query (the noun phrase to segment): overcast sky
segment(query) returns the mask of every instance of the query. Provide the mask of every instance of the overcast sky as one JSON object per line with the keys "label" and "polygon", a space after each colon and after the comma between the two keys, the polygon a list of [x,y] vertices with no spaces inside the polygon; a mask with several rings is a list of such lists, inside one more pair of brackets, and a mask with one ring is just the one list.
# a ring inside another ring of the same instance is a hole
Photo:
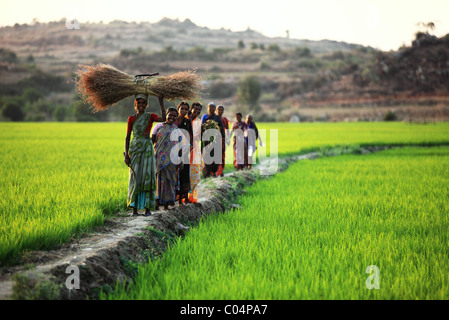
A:
{"label": "overcast sky", "polygon": [[117,19],[129,21],[146,21],[154,23],[165,17],[182,20],[188,18],[197,25],[214,29],[222,28],[240,31],[250,28],[270,37],[285,37],[287,29],[291,38],[316,40],[327,39],[367,45],[383,50],[396,50],[403,44],[409,45],[419,27],[418,22],[435,22],[434,35],[441,36],[449,33],[449,0],[270,0],[157,0],[27,0],[0,0],[0,26],[29,23],[36,19],[40,22],[57,21],[63,18],[73,18],[78,20],[82,29],[82,22],[109,22]]}

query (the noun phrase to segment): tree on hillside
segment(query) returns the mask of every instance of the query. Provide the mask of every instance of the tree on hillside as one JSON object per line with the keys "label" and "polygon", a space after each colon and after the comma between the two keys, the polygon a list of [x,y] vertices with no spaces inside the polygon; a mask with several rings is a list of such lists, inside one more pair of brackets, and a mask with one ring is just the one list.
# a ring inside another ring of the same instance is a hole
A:
{"label": "tree on hillside", "polygon": [[299,56],[300,57],[310,57],[312,56],[312,52],[311,51],[307,46],[302,46],[304,47],[299,47],[295,49],[295,51]]}
{"label": "tree on hillside", "polygon": [[22,109],[21,105],[17,102],[11,100],[6,102],[5,102],[2,108],[2,114],[5,118],[9,118],[12,121],[23,121],[25,117],[25,114]]}
{"label": "tree on hillside", "polygon": [[33,63],[35,62],[34,58],[32,54],[29,54],[27,58],[26,57],[26,62],[31,64],[32,63]]}
{"label": "tree on hillside", "polygon": [[270,44],[267,49],[268,49],[268,51],[279,53],[281,49],[280,49],[279,45],[275,44]]}
{"label": "tree on hillside", "polygon": [[39,90],[33,87],[29,87],[25,89],[22,95],[25,100],[31,102],[31,103],[36,102],[40,99],[43,99],[44,95],[41,90]]}
{"label": "tree on hillside", "polygon": [[2,48],[0,48],[0,61],[6,61],[4,62],[14,63],[18,62],[17,54],[14,52],[10,50]]}
{"label": "tree on hillside", "polygon": [[244,105],[248,107],[248,111],[256,111],[256,112],[260,110],[260,106],[258,105],[258,101],[260,97],[261,93],[261,85],[259,81],[256,76],[251,75],[245,77],[239,82],[237,94],[239,104]]}
{"label": "tree on hillside", "polygon": [[73,111],[73,116],[75,120],[76,121],[80,122],[99,121],[106,121],[108,116],[108,112],[101,112],[93,113],[89,105],[85,104],[79,97],[79,96],[75,94],[72,99]]}
{"label": "tree on hillside", "polygon": [[57,121],[63,121],[66,119],[67,113],[67,109],[66,107],[62,105],[59,105],[54,108],[53,115],[52,115],[54,120]]}

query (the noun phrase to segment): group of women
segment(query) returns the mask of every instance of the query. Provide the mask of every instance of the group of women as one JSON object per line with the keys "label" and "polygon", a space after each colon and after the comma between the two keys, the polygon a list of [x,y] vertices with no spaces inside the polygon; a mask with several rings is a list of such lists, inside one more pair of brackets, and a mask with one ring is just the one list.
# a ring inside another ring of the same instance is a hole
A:
{"label": "group of women", "polygon": [[[138,94],[135,98],[134,107],[137,113],[128,118],[127,131],[125,143],[124,163],[130,167],[127,206],[133,209],[133,215],[138,215],[138,210],[145,210],[145,215],[150,216],[152,210],[159,210],[159,206],[163,206],[166,210],[178,201],[180,207],[186,203],[195,203],[198,199],[198,186],[204,166],[201,153],[201,144],[202,124],[204,119],[200,119],[202,105],[198,102],[194,102],[191,106],[183,100],[176,108],[170,107],[166,113],[163,102],[163,97],[159,98],[161,116],[154,113],[145,112],[147,105],[148,95]],[[248,142],[248,138],[244,136],[244,155],[236,147],[240,135],[234,135],[234,164],[237,170],[251,167],[251,161],[248,161],[248,151],[255,147]],[[258,138],[257,128],[251,116],[247,116],[247,122],[241,122],[242,114],[236,113],[236,122],[232,127],[229,139],[237,128],[246,132],[250,128],[255,130]],[[228,120],[222,117],[223,110],[219,110],[220,123],[228,125]],[[230,141],[225,138],[222,143],[225,150],[224,141]],[[208,108],[209,114],[212,109],[209,104]],[[158,123],[152,129],[154,122]],[[224,165],[224,155],[223,159],[222,168]]]}
{"label": "group of women", "polygon": [[[251,169],[253,162],[253,156],[257,148],[256,141],[259,140],[259,143],[262,147],[263,143],[259,135],[258,128],[253,120],[252,115],[247,115],[246,122],[242,121],[242,114],[239,112],[235,114],[236,122],[233,124],[231,132],[231,138],[234,133],[233,147],[234,155],[234,166],[236,170]],[[241,130],[242,135],[234,134],[237,130]],[[253,135],[251,133],[252,131]]]}

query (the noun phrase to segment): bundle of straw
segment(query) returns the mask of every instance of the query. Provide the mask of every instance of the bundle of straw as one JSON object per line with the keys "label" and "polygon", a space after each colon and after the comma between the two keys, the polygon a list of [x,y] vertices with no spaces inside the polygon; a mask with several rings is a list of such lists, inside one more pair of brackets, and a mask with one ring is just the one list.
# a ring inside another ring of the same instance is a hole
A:
{"label": "bundle of straw", "polygon": [[199,96],[203,87],[200,77],[192,70],[183,71],[171,75],[151,77],[133,76],[125,73],[109,65],[103,64],[99,64],[95,66],[80,65],[79,69],[76,73],[76,91],[83,96],[84,101],[92,106],[94,112],[107,110],[112,105],[123,99],[136,94],[144,94],[162,97],[167,100],[183,99],[188,100],[193,100]]}

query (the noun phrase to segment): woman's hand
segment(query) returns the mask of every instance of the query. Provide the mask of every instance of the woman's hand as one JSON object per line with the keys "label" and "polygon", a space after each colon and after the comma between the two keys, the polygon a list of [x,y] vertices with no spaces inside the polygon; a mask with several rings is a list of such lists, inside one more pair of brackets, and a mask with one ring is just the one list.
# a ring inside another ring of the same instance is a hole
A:
{"label": "woman's hand", "polygon": [[160,122],[165,122],[166,120],[166,113],[163,101],[164,97],[161,95],[162,96],[158,96],[159,103],[161,108],[161,117],[159,117],[157,121]]}
{"label": "woman's hand", "polygon": [[130,159],[129,155],[125,154],[124,157],[124,161],[127,166],[130,166]]}

